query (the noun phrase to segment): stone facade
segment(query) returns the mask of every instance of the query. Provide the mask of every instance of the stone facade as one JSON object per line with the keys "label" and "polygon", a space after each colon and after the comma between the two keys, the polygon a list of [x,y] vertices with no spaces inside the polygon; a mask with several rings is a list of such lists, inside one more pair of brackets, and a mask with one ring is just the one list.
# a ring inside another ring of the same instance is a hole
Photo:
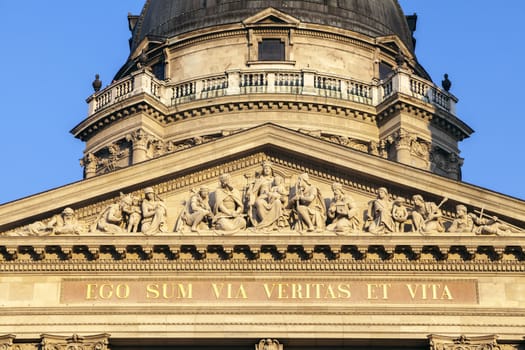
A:
{"label": "stone facade", "polygon": [[[379,37],[304,21],[270,7],[239,22],[189,32],[159,43],[150,38],[136,43],[130,59],[136,70],[89,97],[89,116],[72,130],[74,135],[85,141],[85,180],[0,206],[0,349],[45,349],[214,348],[270,350],[327,348],[496,349],[523,349],[525,333],[525,252],[525,202],[462,182],[458,142],[473,132],[455,116],[456,98],[422,77],[411,48],[394,35]],[[284,61],[260,61],[257,42],[278,38],[284,47]],[[392,69],[387,76],[380,75],[380,64],[388,63]]]}

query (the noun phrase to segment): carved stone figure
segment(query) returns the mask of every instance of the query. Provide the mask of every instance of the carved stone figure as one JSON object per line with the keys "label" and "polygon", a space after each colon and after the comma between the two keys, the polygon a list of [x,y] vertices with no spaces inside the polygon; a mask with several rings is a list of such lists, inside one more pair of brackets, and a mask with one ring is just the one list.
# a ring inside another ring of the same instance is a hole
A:
{"label": "carved stone figure", "polygon": [[381,234],[390,232],[394,232],[395,228],[394,222],[392,216],[392,203],[389,197],[388,190],[381,186],[378,190],[378,194],[376,199],[370,202],[367,214],[367,221],[365,224],[365,229],[369,232],[375,234]]}
{"label": "carved stone figure", "polygon": [[501,235],[507,233],[520,231],[502,222],[501,223],[497,216],[485,217],[481,211],[479,217],[474,213],[468,213],[466,205],[456,205],[456,217],[447,231],[455,233],[461,233],[472,232],[478,235]]}
{"label": "carved stone figure", "polygon": [[408,210],[405,205],[404,206],[405,200],[399,197],[394,200],[392,208],[392,217],[394,221],[394,224],[395,232],[403,232],[404,230],[404,224],[407,220],[409,216],[409,214]]}
{"label": "carved stone figure", "polygon": [[182,223],[188,226],[189,226],[192,232],[197,232],[200,230],[208,230],[213,218],[212,211],[209,202],[209,189],[206,187],[202,187],[197,191],[194,190],[181,215],[180,219],[182,222],[177,225],[176,231],[180,231],[182,228]]}
{"label": "carved stone figure", "polygon": [[437,232],[444,232],[444,227],[441,220],[442,214],[440,208],[440,206],[446,201],[446,197],[438,206],[433,202],[425,202],[421,195],[414,195],[412,198],[414,202],[414,207],[411,215],[413,223],[413,231],[422,233]]}
{"label": "carved stone figure", "polygon": [[116,233],[124,232],[122,226],[124,223],[124,219],[123,208],[128,204],[126,196],[121,193],[119,202],[111,204],[104,209],[99,215],[96,221],[96,225],[95,229],[99,231],[113,234]]}
{"label": "carved stone figure", "polygon": [[138,232],[139,226],[142,217],[142,213],[140,199],[139,197],[128,195],[122,198],[123,206],[122,210],[124,217],[124,221],[126,224],[127,232],[134,232],[134,233]]}
{"label": "carved stone figure", "polygon": [[290,204],[295,211],[296,217],[296,223],[295,228],[300,231],[305,230],[309,232],[317,230],[318,231],[325,230],[326,214],[326,210],[323,197],[319,189],[310,183],[309,177],[307,173],[299,175],[295,190],[295,196],[290,200]]}
{"label": "carved stone figure", "polygon": [[142,223],[141,221],[142,232],[147,235],[162,232],[167,232],[166,223],[167,208],[164,203],[155,193],[151,187],[149,187],[144,190],[145,198],[143,199],[141,208],[142,210]]}
{"label": "carved stone figure", "polygon": [[49,235],[79,235],[85,232],[84,224],[77,220],[73,209],[67,207],[59,214],[53,216],[45,225],[41,220],[27,226],[28,235],[44,236]]}
{"label": "carved stone figure", "polygon": [[280,175],[275,175],[271,190],[269,196],[275,200],[281,201],[281,213],[277,221],[278,228],[282,228],[289,227],[289,210],[286,209],[288,205],[289,195],[289,190],[285,184],[283,179]]}
{"label": "carved stone figure", "polygon": [[283,220],[284,203],[282,200],[283,195],[288,194],[282,180],[278,180],[279,184],[275,185],[275,181],[276,177],[273,171],[272,164],[268,161],[262,162],[262,171],[248,190],[249,200],[248,199],[249,210],[248,214],[255,228],[272,228],[276,229],[283,225]]}
{"label": "carved stone figure", "polygon": [[333,183],[332,185],[333,195],[327,213],[328,218],[331,219],[331,223],[327,226],[327,230],[338,232],[355,231],[360,228],[360,220],[359,220],[357,207],[352,197],[344,193],[342,185],[338,183]]}
{"label": "carved stone figure", "polygon": [[246,228],[246,221],[243,217],[243,207],[244,209],[242,198],[238,190],[233,188],[230,183],[231,179],[229,174],[223,174],[219,176],[220,183],[220,187],[216,190],[215,194],[214,217],[213,222],[215,229],[223,231],[234,231],[241,230]]}

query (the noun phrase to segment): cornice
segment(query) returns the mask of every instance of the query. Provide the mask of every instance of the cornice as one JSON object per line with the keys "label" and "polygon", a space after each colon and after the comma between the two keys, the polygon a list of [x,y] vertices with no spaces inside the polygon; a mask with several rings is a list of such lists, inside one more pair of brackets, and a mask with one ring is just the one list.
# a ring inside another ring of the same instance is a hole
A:
{"label": "cornice", "polygon": [[439,109],[432,105],[405,95],[400,93],[396,93],[383,102],[377,109],[377,121],[379,126],[401,111],[408,113],[416,117],[431,123],[437,127],[454,136],[459,142],[470,136],[475,131],[465,123],[450,113]]}
{"label": "cornice", "polygon": [[[226,96],[189,102],[175,106],[167,107],[146,93],[141,95],[145,98],[140,103],[138,98],[123,101],[120,105],[113,105],[109,110],[102,110],[84,121],[71,130],[72,134],[83,141],[89,140],[92,136],[111,125],[127,117],[140,112],[164,126],[168,126],[183,120],[225,113],[252,112],[299,112],[315,113],[325,116],[327,115],[354,119],[360,122],[375,123],[375,107],[346,100],[313,96],[281,93],[277,94],[268,94],[256,93],[242,95]],[[241,120],[238,127],[242,127]]]}
{"label": "cornice", "polygon": [[76,137],[85,142],[95,134],[103,130],[109,126],[122,120],[138,113],[144,113],[152,117],[153,120],[157,120],[157,115],[165,115],[167,112],[167,108],[150,95],[145,93],[141,93],[136,95],[117,104],[112,105],[106,109],[102,109],[87,119],[81,122],[69,132]]}
{"label": "cornice", "polygon": [[75,237],[3,237],[0,241],[0,270],[3,274],[14,273],[58,273],[91,272],[95,273],[144,272],[249,272],[265,273],[278,272],[352,272],[383,273],[387,272],[408,273],[420,272],[425,273],[439,272],[456,273],[525,273],[524,237],[436,236],[415,236],[411,234],[399,234],[395,236],[364,236],[342,237],[323,235],[313,235],[307,236],[289,233],[278,237],[272,234],[248,236],[183,236],[172,234],[145,237],[121,235],[107,235]]}

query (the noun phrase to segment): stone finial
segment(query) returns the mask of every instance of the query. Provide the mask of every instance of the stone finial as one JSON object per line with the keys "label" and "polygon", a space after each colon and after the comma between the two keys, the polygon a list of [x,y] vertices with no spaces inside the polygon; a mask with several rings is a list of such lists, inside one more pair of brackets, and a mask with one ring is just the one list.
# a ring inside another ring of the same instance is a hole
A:
{"label": "stone finial", "polygon": [[102,81],[98,78],[100,78],[99,74],[97,74],[95,75],[95,79],[92,83],[93,88],[95,92],[101,91],[100,90],[102,86]]}
{"label": "stone finial", "polygon": [[442,86],[444,90],[448,92],[450,89],[452,84],[448,77],[448,74],[444,74],[444,79],[442,81]]}
{"label": "stone finial", "polygon": [[146,54],[145,50],[142,50],[141,54],[139,55],[137,63],[137,67],[140,69],[146,66],[146,65],[148,58],[147,54]]}
{"label": "stone finial", "polygon": [[404,54],[399,50],[396,55],[395,57],[396,63],[399,68],[404,68],[406,65],[406,58]]}

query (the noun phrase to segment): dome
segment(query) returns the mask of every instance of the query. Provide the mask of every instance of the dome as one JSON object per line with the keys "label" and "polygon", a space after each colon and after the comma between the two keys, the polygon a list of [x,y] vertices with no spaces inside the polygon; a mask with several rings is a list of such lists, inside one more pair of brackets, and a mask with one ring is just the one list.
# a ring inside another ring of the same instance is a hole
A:
{"label": "dome", "polygon": [[133,52],[139,43],[146,37],[162,39],[172,37],[187,32],[211,26],[234,23],[238,23],[262,10],[271,7],[297,18],[303,22],[333,26],[353,31],[373,37],[389,35],[397,35],[413,52],[412,35],[401,8],[396,0],[186,0],[182,1],[170,0],[148,0],[145,5],[133,28],[133,35],[131,41],[131,51]]}

